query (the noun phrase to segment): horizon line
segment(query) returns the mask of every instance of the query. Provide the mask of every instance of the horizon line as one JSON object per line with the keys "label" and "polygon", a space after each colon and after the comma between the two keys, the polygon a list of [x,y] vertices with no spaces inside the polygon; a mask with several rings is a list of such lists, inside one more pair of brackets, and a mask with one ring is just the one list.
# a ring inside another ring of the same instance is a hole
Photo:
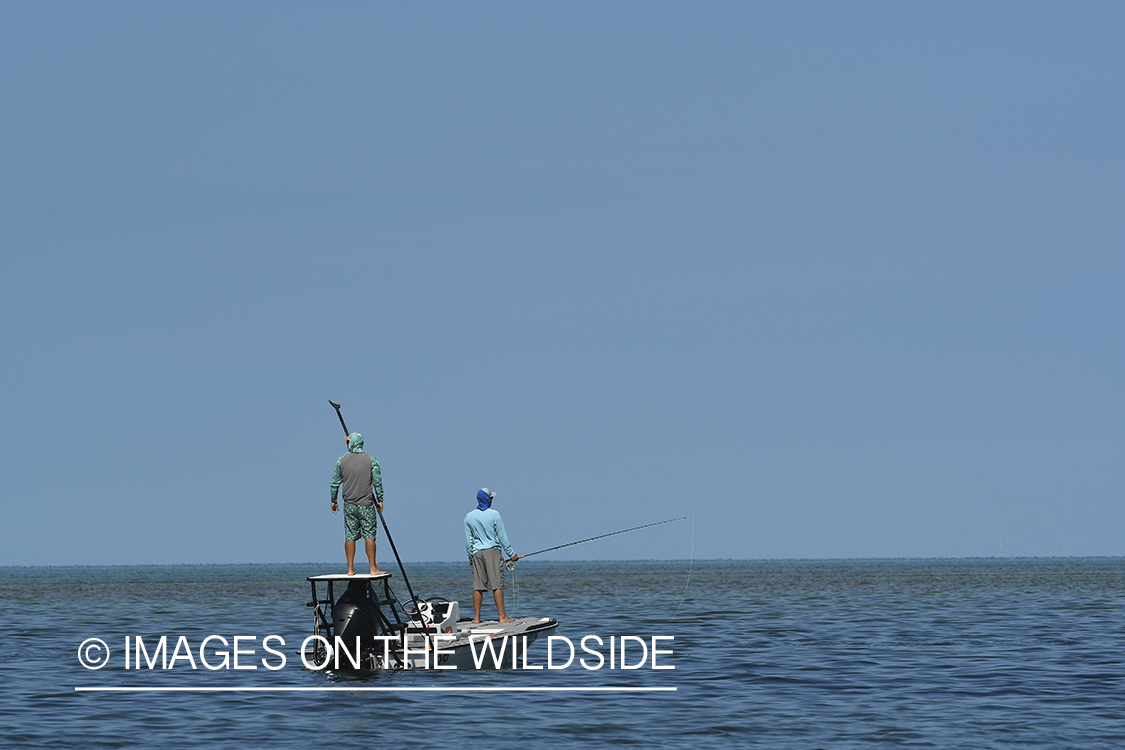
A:
{"label": "horizon line", "polygon": [[[909,556],[835,557],[782,557],[758,558],[748,557],[686,558],[608,558],[549,560],[540,561],[551,564],[568,563],[687,563],[728,562],[818,562],[907,561],[940,560],[946,561],[969,560],[1061,560],[1124,559],[1125,555],[1103,554],[1085,555],[1021,555]],[[194,567],[217,566],[295,566],[340,567],[338,562],[229,562],[131,563],[10,563],[0,564],[0,568],[84,568],[107,567]],[[460,565],[464,561],[439,560],[405,561],[403,565]],[[390,561],[378,561],[386,564]]]}

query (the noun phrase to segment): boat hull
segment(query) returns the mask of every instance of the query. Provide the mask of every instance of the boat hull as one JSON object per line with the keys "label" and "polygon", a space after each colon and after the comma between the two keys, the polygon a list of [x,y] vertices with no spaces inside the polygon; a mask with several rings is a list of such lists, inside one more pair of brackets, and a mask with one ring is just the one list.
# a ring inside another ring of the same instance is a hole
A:
{"label": "boat hull", "polygon": [[445,634],[413,632],[409,635],[405,650],[397,637],[361,649],[357,659],[347,640],[329,645],[327,652],[322,648],[314,654],[312,645],[307,647],[305,662],[308,667],[332,673],[366,673],[387,670],[492,670],[534,668],[528,656],[528,649],[542,633],[557,628],[558,622],[552,618],[523,617],[515,619],[512,623],[460,621]]}

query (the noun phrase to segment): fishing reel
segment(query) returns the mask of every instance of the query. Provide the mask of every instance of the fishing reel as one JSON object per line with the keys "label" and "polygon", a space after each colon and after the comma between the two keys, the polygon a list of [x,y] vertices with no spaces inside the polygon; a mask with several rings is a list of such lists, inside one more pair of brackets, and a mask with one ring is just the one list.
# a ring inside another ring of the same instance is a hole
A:
{"label": "fishing reel", "polygon": [[509,560],[504,563],[505,568],[509,571],[515,571],[515,560]]}

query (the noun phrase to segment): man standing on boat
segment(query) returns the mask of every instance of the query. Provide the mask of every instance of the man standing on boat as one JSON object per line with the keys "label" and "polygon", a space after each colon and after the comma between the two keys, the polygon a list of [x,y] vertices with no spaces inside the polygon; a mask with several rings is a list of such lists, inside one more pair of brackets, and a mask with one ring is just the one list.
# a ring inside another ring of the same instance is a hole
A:
{"label": "man standing on boat", "polygon": [[513,561],[518,560],[508,539],[500,513],[490,507],[496,494],[483,487],[477,494],[477,508],[466,515],[464,525],[469,564],[473,571],[473,584],[474,622],[480,622],[483,591],[492,589],[498,612],[498,621],[502,623],[513,622],[505,613],[503,592],[504,578],[504,568],[501,550]]}
{"label": "man standing on boat", "polygon": [[371,575],[381,574],[385,572],[376,566],[376,505],[380,512],[383,508],[383,490],[380,467],[376,459],[363,451],[364,438],[360,433],[352,433],[345,438],[348,445],[348,452],[337,461],[331,483],[331,510],[334,515],[338,513],[338,492],[342,486],[344,500],[345,550],[349,575],[355,575],[354,560],[357,539],[364,539]]}

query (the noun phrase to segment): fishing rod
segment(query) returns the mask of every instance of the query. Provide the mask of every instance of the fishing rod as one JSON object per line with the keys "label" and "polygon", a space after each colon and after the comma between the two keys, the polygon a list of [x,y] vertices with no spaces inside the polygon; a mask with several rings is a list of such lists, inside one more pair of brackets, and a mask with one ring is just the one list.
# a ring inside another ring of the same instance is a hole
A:
{"label": "fishing rod", "polygon": [[[400,557],[378,502],[374,502],[374,506],[377,512],[403,577],[406,586],[413,602],[416,611],[421,618],[420,604],[418,598],[414,593],[410,584]],[[342,416],[340,404],[333,402],[329,398],[329,403],[335,409],[346,437],[351,435]]]}
{"label": "fishing rod", "polygon": [[[517,559],[521,559],[531,556],[595,540],[649,527],[687,519],[692,516],[684,516],[642,525],[589,538],[552,547],[523,555],[519,555]],[[505,564],[509,570],[514,570],[515,560],[510,560]]]}

